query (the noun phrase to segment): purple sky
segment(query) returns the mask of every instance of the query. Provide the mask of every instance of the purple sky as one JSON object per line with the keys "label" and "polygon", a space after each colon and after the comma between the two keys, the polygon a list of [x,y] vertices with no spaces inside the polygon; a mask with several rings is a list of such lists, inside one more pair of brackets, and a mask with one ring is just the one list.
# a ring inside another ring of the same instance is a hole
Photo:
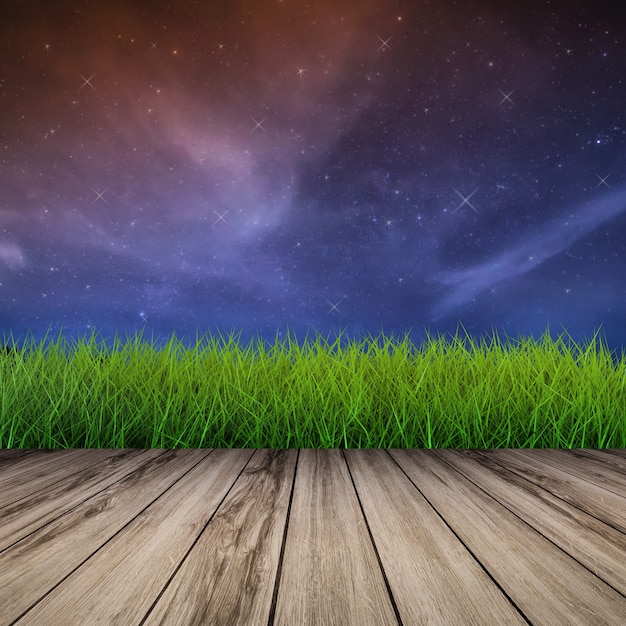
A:
{"label": "purple sky", "polygon": [[144,331],[144,338],[178,336],[191,346],[197,335],[242,331],[242,342],[258,334],[271,342],[288,327],[299,341],[318,332],[331,339],[341,330],[346,338],[409,333],[416,345],[430,335],[454,333],[460,322],[472,336],[540,337],[549,328],[553,338],[566,331],[581,344],[599,328],[613,350],[626,347],[626,23],[622,9],[600,9],[592,2],[497,3],[493,2],[291,1],[168,3],[107,1],[3,2],[0,16],[0,325],[3,335],[75,338],[97,332],[104,339]]}

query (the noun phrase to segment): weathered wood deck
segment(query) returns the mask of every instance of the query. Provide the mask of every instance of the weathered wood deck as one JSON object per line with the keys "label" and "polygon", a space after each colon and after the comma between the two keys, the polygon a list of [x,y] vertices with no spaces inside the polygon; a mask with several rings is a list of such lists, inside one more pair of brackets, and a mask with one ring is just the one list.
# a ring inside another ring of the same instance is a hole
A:
{"label": "weathered wood deck", "polygon": [[626,615],[626,451],[513,450],[487,451],[367,450],[236,450],[132,450],[0,451],[0,624],[56,625],[133,624],[287,625],[466,624],[625,624]]}

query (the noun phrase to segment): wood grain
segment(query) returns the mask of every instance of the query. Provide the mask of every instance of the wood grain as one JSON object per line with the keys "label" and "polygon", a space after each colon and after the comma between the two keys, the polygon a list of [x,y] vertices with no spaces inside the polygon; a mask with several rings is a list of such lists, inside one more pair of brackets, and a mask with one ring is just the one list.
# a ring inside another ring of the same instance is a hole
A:
{"label": "wood grain", "polygon": [[537,459],[534,454],[525,454],[526,450],[494,450],[489,452],[496,461],[515,472],[547,490],[551,493],[590,514],[595,516],[624,533],[626,532],[626,502],[624,498],[610,490],[599,485],[585,478],[571,474],[568,469],[560,468]]}
{"label": "wood grain", "polygon": [[296,624],[312,624],[341,626],[397,623],[393,608],[349,473],[340,450],[321,450],[303,449],[300,454],[284,554],[274,623],[289,626]]}
{"label": "wood grain", "polygon": [[[52,521],[132,472],[140,465],[162,455],[162,450],[125,450],[116,455],[106,456],[103,464],[96,463],[84,468],[80,459],[77,465],[78,471],[74,471],[71,464],[63,463],[64,469],[60,473],[50,472],[58,480],[49,484],[45,489],[39,488],[30,495],[17,500],[10,494],[5,499],[0,499],[0,550],[9,546],[45,524]],[[30,491],[29,484],[20,482],[24,478],[20,477],[15,483],[16,490]],[[96,461],[99,455],[93,450],[92,455]]]}
{"label": "wood grain", "polygon": [[529,525],[621,593],[626,596],[626,578],[623,573],[626,560],[626,535],[613,527],[552,494],[548,491],[500,465],[489,455],[476,450],[466,451],[437,450],[436,454]]}
{"label": "wood grain", "polygon": [[[523,619],[456,536],[388,454],[382,450],[346,450],[346,455],[360,498],[403,622],[407,624],[477,624],[483,622],[494,624],[525,624]],[[437,490],[439,481],[435,475],[430,474],[422,479],[428,481],[431,489]]]}
{"label": "wood grain", "polygon": [[[80,474],[89,467],[95,467],[94,475],[98,475],[102,468],[95,468],[101,461],[115,464],[117,460],[125,458],[141,452],[130,450],[84,450],[76,449],[70,450],[71,454],[51,456],[47,462],[38,464],[36,459],[28,460],[18,466],[14,463],[10,472],[7,465],[2,467],[7,470],[2,472],[4,479],[0,481],[0,503],[4,506],[11,504],[66,480],[71,476]],[[80,480],[84,479],[82,475],[77,477]]]}
{"label": "wood grain", "polygon": [[[593,617],[594,623],[619,624],[626,613],[626,598],[548,540],[513,513],[454,469],[434,452],[418,454],[410,450],[393,450],[392,454],[418,488],[447,522],[459,538],[483,565],[520,610],[532,623],[558,625],[586,623]],[[499,456],[517,458],[524,455],[517,451],[499,450]]]}
{"label": "wood grain", "polygon": [[30,516],[30,523],[22,538],[0,552],[0,604],[3,618],[11,622],[91,557],[135,516],[148,506],[207,453],[206,451],[181,450],[167,451],[146,451],[154,457],[145,464],[138,455],[129,460],[123,476],[112,482],[106,473],[100,475],[100,480],[110,484],[87,498],[82,495],[80,485],[68,492],[59,493],[58,498],[69,498],[63,502],[64,512],[35,530],[36,515]]}
{"label": "wood grain", "polygon": [[622,450],[124,450],[0,451],[0,625],[48,626],[190,624],[328,625],[423,624],[621,624],[626,611],[626,456]]}
{"label": "wood grain", "polygon": [[297,454],[296,450],[258,450],[243,471],[180,568],[148,617],[146,624],[267,624],[277,572]]}
{"label": "wood grain", "polygon": [[[138,623],[150,608],[154,600],[166,585],[187,553],[191,548],[253,453],[249,450],[217,450],[201,459],[194,453],[188,459],[200,461],[108,541],[72,576],[60,584],[29,613],[28,619],[43,622],[51,616],[61,624],[82,624],[97,623],[123,626]],[[204,600],[200,580],[195,574],[183,581],[189,585],[187,591],[178,597],[176,603],[165,608],[177,607],[175,616],[166,611],[166,623],[202,623],[188,620],[183,607],[193,610]],[[146,490],[158,476],[147,476],[142,486]],[[208,551],[209,563],[217,563],[214,552]],[[232,622],[211,620],[203,623],[228,624]],[[204,563],[201,555],[195,562]],[[103,586],[108,592],[102,593]]]}

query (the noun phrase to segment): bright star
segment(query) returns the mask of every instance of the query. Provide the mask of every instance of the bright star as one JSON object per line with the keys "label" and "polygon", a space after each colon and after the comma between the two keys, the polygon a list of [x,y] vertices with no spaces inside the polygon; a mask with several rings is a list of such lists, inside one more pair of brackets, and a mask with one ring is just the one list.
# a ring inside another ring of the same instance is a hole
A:
{"label": "bright star", "polygon": [[218,214],[218,219],[213,223],[215,224],[220,221],[224,221],[226,224],[226,219],[225,221],[224,216],[229,212],[228,210],[221,214],[220,214],[215,211],[214,212],[217,216]]}
{"label": "bright star", "polygon": [[91,188],[96,194],[97,197],[94,199],[92,203],[99,201],[97,200],[101,200],[106,203],[106,201],[103,196],[105,192],[106,192],[108,188],[106,188],[102,191],[100,192],[95,189]]}
{"label": "bright star", "polygon": [[468,204],[474,211],[478,213],[478,212],[474,206],[469,202],[469,199],[475,194],[478,189],[477,187],[471,194],[466,197],[467,196],[465,196],[455,189],[454,190],[457,195],[462,198],[462,202],[457,207],[454,211],[455,212],[465,204]]}
{"label": "bright star", "polygon": [[379,36],[377,36],[380,41],[382,42],[378,49],[378,51],[384,50],[387,49],[392,50],[388,43],[392,37],[393,36],[391,36],[385,40],[384,40]]}
{"label": "bright star", "polygon": [[501,104],[506,101],[509,101],[513,106],[514,102],[511,100],[510,96],[513,92],[515,90],[511,90],[508,94],[506,94],[501,90],[499,88],[500,93],[505,97],[501,100],[500,104]]}
{"label": "bright star", "polygon": [[88,85],[93,89],[95,89],[95,88],[91,83],[92,78],[96,75],[92,74],[89,78],[85,78],[81,73],[80,75],[84,82],[83,83],[79,89],[79,90]]}
{"label": "bright star", "polygon": [[330,313],[334,310],[335,310],[339,313],[341,313],[338,308],[337,309],[339,303],[344,299],[342,297],[336,304],[332,304],[331,302],[327,300],[328,304],[332,305],[331,306],[331,309],[327,312]]}
{"label": "bright star", "polygon": [[260,122],[256,120],[256,119],[252,117],[251,119],[255,122],[255,127],[250,131],[253,132],[258,128],[259,128],[264,132],[266,131],[262,125],[266,118],[263,118]]}

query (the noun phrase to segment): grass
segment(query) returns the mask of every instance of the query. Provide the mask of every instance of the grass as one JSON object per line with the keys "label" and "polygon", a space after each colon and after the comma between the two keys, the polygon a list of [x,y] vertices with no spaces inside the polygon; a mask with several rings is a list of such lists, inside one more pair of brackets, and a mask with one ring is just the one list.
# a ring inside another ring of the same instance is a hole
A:
{"label": "grass", "polygon": [[561,335],[554,343],[547,334],[538,342],[531,339],[504,346],[495,333],[491,341],[466,346],[457,333],[450,343],[429,337],[426,346],[416,351],[406,337],[402,343],[383,337],[341,346],[339,337],[332,345],[318,337],[314,344],[299,345],[289,337],[266,350],[262,342],[242,348],[229,335],[228,342],[211,340],[206,349],[187,349],[172,336],[162,351],[136,337],[122,345],[116,337],[113,349],[98,348],[93,335],[67,352],[59,342],[44,350],[43,344],[26,349],[6,348],[0,355],[0,448],[483,448],[622,448],[626,446],[626,356],[615,364],[609,351],[596,337],[585,347],[566,347]]}

